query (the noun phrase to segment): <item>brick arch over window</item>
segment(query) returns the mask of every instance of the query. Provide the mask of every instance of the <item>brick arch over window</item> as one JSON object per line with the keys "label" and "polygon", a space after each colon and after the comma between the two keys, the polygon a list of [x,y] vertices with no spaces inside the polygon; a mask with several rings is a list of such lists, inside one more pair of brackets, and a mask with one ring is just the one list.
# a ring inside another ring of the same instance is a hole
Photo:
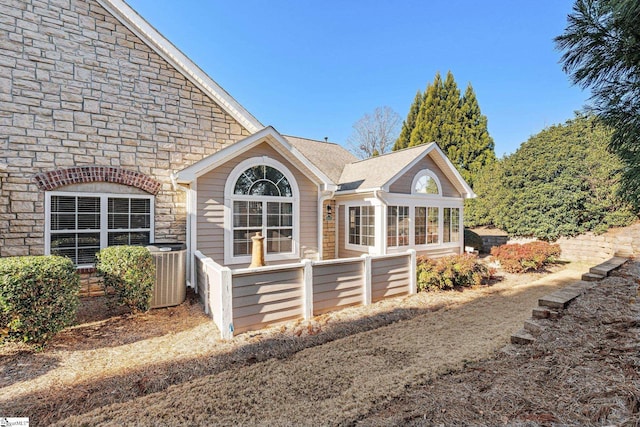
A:
{"label": "brick arch over window", "polygon": [[66,185],[99,182],[104,182],[113,183],[131,186],[142,190],[153,195],[157,195],[161,188],[161,183],[147,175],[137,172],[109,166],[82,166],[55,170],[37,174],[34,178],[39,188],[45,191],[50,191]]}

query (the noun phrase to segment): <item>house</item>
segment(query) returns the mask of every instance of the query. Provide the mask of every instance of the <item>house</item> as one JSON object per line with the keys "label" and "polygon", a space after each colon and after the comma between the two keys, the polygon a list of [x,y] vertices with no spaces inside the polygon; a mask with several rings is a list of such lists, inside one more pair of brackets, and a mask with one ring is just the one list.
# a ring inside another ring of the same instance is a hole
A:
{"label": "house", "polygon": [[[211,296],[214,285],[220,287],[229,271],[251,276],[255,286],[255,272],[247,270],[251,254],[251,236],[260,231],[265,238],[266,264],[281,272],[306,260],[347,260],[365,256],[404,256],[408,249],[434,257],[463,251],[462,201],[475,195],[435,142],[361,161],[336,144],[282,135],[273,127],[263,125],[122,0],[61,0],[17,2],[13,0],[0,0],[0,146],[0,256],[58,254],[70,257],[80,269],[91,269],[95,253],[101,248],[117,244],[146,244],[156,241],[182,241],[188,243],[187,284]],[[219,295],[207,307],[212,309],[226,298]],[[246,327],[269,323],[263,317]],[[214,266],[215,273],[205,274],[206,265]],[[206,276],[207,287],[197,283]],[[227,317],[231,309],[219,308]]]}
{"label": "house", "polygon": [[190,218],[190,247],[201,252],[219,264],[239,268],[247,267],[251,260],[251,238],[257,231],[266,237],[265,261],[272,265],[298,261],[304,259],[320,260],[355,257],[365,254],[380,255],[403,252],[412,247],[420,255],[435,257],[461,253],[463,249],[462,211],[464,198],[473,197],[474,193],[435,143],[423,145],[360,161],[340,145],[281,135],[272,127],[267,127],[252,135],[211,155],[176,173],[173,178],[180,185],[187,187],[188,196],[187,211]]}

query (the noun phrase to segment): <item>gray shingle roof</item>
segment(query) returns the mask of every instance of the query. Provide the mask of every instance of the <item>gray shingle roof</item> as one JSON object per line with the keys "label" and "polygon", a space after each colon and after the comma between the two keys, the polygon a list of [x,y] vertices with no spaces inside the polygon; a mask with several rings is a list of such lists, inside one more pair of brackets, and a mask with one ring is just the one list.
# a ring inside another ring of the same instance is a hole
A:
{"label": "gray shingle roof", "polygon": [[343,191],[361,189],[371,189],[380,188],[386,184],[408,165],[414,160],[432,147],[433,143],[430,143],[393,152],[348,164],[344,169],[339,181],[340,184],[339,191]]}
{"label": "gray shingle roof", "polygon": [[345,166],[358,160],[354,155],[338,144],[290,136],[282,136],[299,151],[312,163],[332,180],[335,184],[339,183],[343,171]]}

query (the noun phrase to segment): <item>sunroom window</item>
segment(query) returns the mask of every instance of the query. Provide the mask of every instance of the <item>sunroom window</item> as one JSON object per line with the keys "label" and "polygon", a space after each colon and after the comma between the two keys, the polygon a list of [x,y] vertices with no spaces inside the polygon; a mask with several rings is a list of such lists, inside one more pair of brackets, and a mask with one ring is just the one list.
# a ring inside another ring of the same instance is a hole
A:
{"label": "sunroom window", "polygon": [[436,244],[438,243],[438,237],[439,207],[429,207],[417,206],[415,209],[415,245]]}
{"label": "sunroom window", "polygon": [[375,210],[374,206],[351,206],[349,209],[348,243],[353,245],[368,246],[375,246]]}
{"label": "sunroom window", "polygon": [[290,254],[294,252],[293,235],[294,226],[293,221],[294,214],[293,193],[292,187],[283,173],[276,168],[266,165],[256,165],[243,171],[235,182],[233,193],[233,257],[251,256],[252,244],[251,238],[259,231],[266,239],[266,254]]}
{"label": "sunroom window", "polygon": [[459,242],[460,238],[460,212],[459,208],[444,208],[443,218],[444,222],[443,237],[444,243],[455,242]]}
{"label": "sunroom window", "polygon": [[119,195],[97,194],[47,193],[47,202],[50,210],[47,219],[47,253],[69,257],[78,266],[91,266],[95,261],[95,255],[101,248],[117,245],[146,245],[150,242],[152,231],[153,204],[151,196],[132,197]]}
{"label": "sunroom window", "polygon": [[409,206],[387,206],[387,243],[388,247],[406,246],[410,245],[409,238]]}

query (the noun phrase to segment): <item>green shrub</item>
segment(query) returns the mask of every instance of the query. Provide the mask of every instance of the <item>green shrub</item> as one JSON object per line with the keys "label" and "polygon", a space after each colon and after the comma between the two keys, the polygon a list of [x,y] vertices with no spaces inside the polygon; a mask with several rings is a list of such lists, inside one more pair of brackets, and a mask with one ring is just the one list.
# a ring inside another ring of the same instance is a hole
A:
{"label": "green shrub", "polygon": [[5,339],[43,344],[61,330],[75,321],[80,284],[79,277],[71,259],[58,256],[26,256],[4,258],[0,259],[0,335]]}
{"label": "green shrub", "polygon": [[480,252],[482,249],[483,243],[482,239],[478,234],[467,228],[464,228],[464,246],[473,247],[474,250]]}
{"label": "green shrub", "polygon": [[543,266],[557,261],[561,253],[561,250],[559,245],[541,241],[536,241],[524,244],[507,244],[492,248],[491,255],[497,259],[504,270],[511,273],[522,273],[531,270],[536,270],[542,268]]}
{"label": "green shrub", "polygon": [[137,246],[112,246],[100,250],[96,256],[96,270],[103,279],[103,283],[110,307],[115,305],[128,307],[132,312],[149,311],[155,280],[155,267],[152,255],[146,248]]}
{"label": "green shrub", "polygon": [[464,213],[464,222],[466,226],[492,225],[505,231],[511,236],[533,237],[547,241],[555,240],[561,236],[575,236],[589,231],[601,233],[612,227],[628,226],[637,219],[637,212],[620,197],[621,180],[624,176],[625,166],[618,157],[608,151],[612,132],[595,117],[578,113],[575,118],[565,123],[548,127],[522,144],[517,150],[489,167],[483,169],[474,179],[473,188],[479,197],[465,200]]}
{"label": "green shrub", "polygon": [[422,256],[417,258],[417,287],[419,291],[443,289],[452,289],[458,287],[468,287],[480,285],[483,281],[491,278],[491,272],[488,267],[480,263],[475,255],[466,254],[449,256],[437,259],[431,259]]}

